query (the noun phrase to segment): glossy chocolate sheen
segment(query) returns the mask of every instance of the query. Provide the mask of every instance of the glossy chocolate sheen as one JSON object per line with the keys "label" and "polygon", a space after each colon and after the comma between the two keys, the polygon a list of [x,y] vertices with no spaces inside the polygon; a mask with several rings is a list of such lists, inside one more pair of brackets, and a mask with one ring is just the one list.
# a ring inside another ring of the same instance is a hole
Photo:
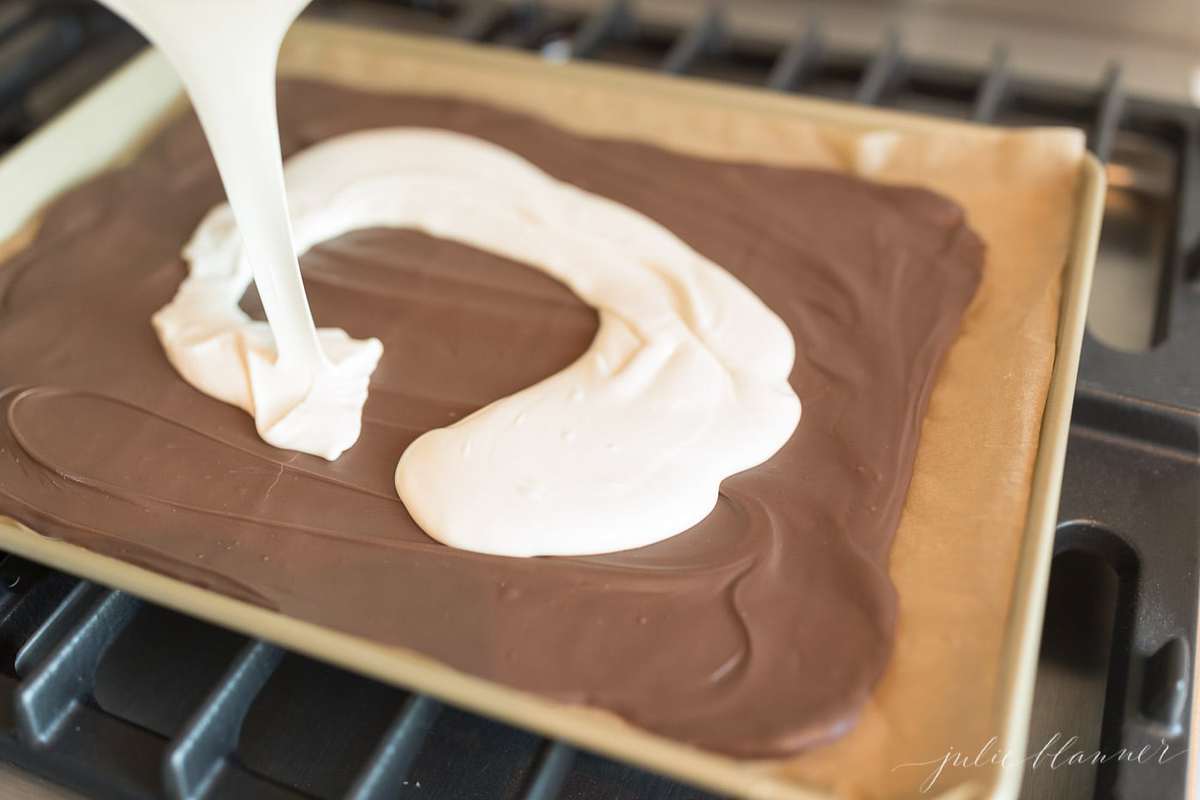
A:
{"label": "glossy chocolate sheen", "polygon": [[[301,260],[317,323],[382,339],[386,352],[373,380],[360,442],[337,462],[273,449],[258,439],[249,415],[192,390],[169,366],[150,326],[150,315],[170,299],[185,272],[179,248],[223,193],[197,124],[191,116],[171,125],[135,162],[64,195],[48,212],[35,242],[0,268],[0,510],[39,532],[330,628],[423,652],[466,672],[566,701],[601,706],[662,735],[737,756],[787,755],[846,731],[887,663],[896,624],[896,599],[887,572],[888,552],[906,496],[923,414],[935,377],[980,278],[984,248],[954,203],[921,189],[886,187],[835,173],[699,160],[637,143],[582,138],[522,115],[460,100],[368,94],[299,81],[281,86],[281,126],[287,154],[344,131],[398,124],[446,128],[485,138],[511,149],[553,175],[641,210],[742,280],[788,322],[798,347],[792,380],[804,413],[792,440],[770,462],[725,481],[717,509],[694,529],[652,547],[600,557],[511,559],[450,550],[422,534],[395,495],[392,471],[410,441],[563,368],[585,350],[597,327],[596,314],[552,278],[502,258],[408,231],[366,230],[320,245]],[[253,292],[244,307],[259,314]]]}

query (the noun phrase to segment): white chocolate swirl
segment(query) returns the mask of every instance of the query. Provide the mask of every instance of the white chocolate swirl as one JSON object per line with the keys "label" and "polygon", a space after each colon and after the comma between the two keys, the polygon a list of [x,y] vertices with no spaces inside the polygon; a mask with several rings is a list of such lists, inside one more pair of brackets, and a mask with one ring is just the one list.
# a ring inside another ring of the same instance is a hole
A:
{"label": "white chocolate swirl", "polygon": [[[722,479],[766,461],[789,439],[800,418],[800,403],[788,382],[795,346],[786,325],[748,288],[657,223],[630,208],[556,180],[523,159],[487,141],[444,131],[404,128],[359,132],[326,141],[290,159],[285,174],[297,251],[361,227],[402,227],[457,241],[538,268],[561,281],[599,312],[600,328],[588,351],[569,367],[450,426],[421,435],[399,458],[396,491],[415,520],[431,537],[456,548],[512,556],[596,554],[640,547],[671,537],[699,522],[714,508]],[[377,340],[355,341],[340,330],[321,329],[322,344],[342,381],[325,381],[321,397],[276,398],[271,395],[272,343],[264,324],[251,321],[236,307],[253,274],[226,206],[208,214],[185,251],[192,269],[175,299],[155,316],[155,326],[172,363],[199,390],[252,412],[265,439],[278,446],[326,455],[337,449],[329,431],[358,430],[368,377],[382,352]]]}

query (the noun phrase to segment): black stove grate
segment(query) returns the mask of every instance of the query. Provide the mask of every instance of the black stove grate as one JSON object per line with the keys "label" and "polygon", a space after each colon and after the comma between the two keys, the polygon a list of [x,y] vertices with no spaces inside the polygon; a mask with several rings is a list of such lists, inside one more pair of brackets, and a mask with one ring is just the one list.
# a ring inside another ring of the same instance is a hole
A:
{"label": "black stove grate", "polygon": [[[1064,86],[1021,76],[1000,42],[982,71],[929,63],[906,51],[899,31],[888,32],[873,53],[848,52],[835,47],[816,18],[789,39],[755,41],[732,30],[718,2],[683,29],[655,22],[620,0],[587,14],[532,0],[501,2],[318,0],[310,13],[542,52],[549,59],[585,58],[999,124],[1070,124],[1087,130],[1089,149],[1110,163],[1110,229],[1121,229],[1120,204],[1144,189],[1161,198],[1160,246],[1150,267],[1158,278],[1148,349],[1135,353],[1112,349],[1090,334],[1085,342],[1046,618],[1031,739],[1034,750],[1057,734],[1079,737],[1077,749],[1109,752],[1167,742],[1175,753],[1187,748],[1197,613],[1200,513],[1200,312],[1200,182],[1196,109],[1125,95],[1115,62],[1089,87]],[[115,798],[375,798],[413,796],[456,798],[704,798],[709,794],[334,668],[10,556],[0,565],[0,699],[0,757],[93,796]],[[91,0],[0,0],[0,152],[17,143],[145,43]],[[1022,795],[1029,798],[1184,797],[1186,758],[1148,767],[1115,760],[1090,769],[1028,771]],[[1170,166],[1143,175],[1138,172],[1147,142]]]}

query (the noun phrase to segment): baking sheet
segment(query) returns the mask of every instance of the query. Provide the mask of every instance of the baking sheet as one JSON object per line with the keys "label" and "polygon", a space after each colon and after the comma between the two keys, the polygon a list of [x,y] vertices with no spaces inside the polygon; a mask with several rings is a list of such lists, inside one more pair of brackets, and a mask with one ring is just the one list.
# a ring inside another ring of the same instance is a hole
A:
{"label": "baking sheet", "polygon": [[[372,644],[212,594],[35,534],[14,523],[0,524],[0,546],[305,652],[717,789],[752,797],[915,797],[936,761],[950,750],[974,755],[994,735],[994,753],[1012,752],[1009,762],[946,770],[924,796],[1012,796],[1019,781],[1057,497],[1102,188],[1099,166],[1084,154],[1081,134],[1063,130],[1015,132],[899,115],[594,65],[549,65],[528,55],[303,23],[292,33],[281,60],[281,71],[375,89],[466,96],[526,111],[578,132],[641,139],[695,155],[839,169],[885,181],[926,185],[958,200],[990,247],[983,283],[943,369],[925,422],[912,485],[889,567],[900,597],[900,621],[894,659],[856,729],[833,745],[784,761],[748,763],[711,755],[635,730],[602,711],[565,707],[452,671],[416,654]],[[29,235],[28,214],[70,183],[129,152],[177,102],[177,90],[161,57],[147,55],[0,164],[0,184],[21,187],[16,199],[0,199],[1,234]],[[124,120],[122,130],[78,158],[70,155],[100,118]]]}

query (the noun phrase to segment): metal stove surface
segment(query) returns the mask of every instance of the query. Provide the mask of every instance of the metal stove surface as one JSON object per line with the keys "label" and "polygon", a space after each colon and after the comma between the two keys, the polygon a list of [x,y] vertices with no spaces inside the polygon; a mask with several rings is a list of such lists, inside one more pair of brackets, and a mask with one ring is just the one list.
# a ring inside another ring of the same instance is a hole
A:
{"label": "metal stove surface", "polygon": [[[1065,85],[1028,77],[1002,40],[970,67],[930,61],[909,50],[902,26],[882,31],[873,49],[839,47],[835,13],[765,36],[762,24],[748,32],[715,3],[684,18],[636,10],[630,1],[584,3],[317,0],[310,14],[540,51],[549,59],[587,58],[1002,124],[1071,124],[1087,129],[1090,149],[1107,162],[1110,188],[1066,471],[1030,741],[1032,751],[1076,737],[1069,751],[1113,753],[1166,742],[1178,753],[1189,746],[1200,560],[1200,297],[1198,112],[1191,107],[1125,93],[1122,66],[1112,62],[1087,85]],[[0,758],[97,797],[434,798],[704,798],[700,791],[336,669],[9,556],[0,565]],[[91,0],[0,0],[0,151],[16,143],[145,43]],[[1031,768],[1026,774],[1023,798],[1183,798],[1189,758],[1145,766],[1120,759],[1063,769]]]}

